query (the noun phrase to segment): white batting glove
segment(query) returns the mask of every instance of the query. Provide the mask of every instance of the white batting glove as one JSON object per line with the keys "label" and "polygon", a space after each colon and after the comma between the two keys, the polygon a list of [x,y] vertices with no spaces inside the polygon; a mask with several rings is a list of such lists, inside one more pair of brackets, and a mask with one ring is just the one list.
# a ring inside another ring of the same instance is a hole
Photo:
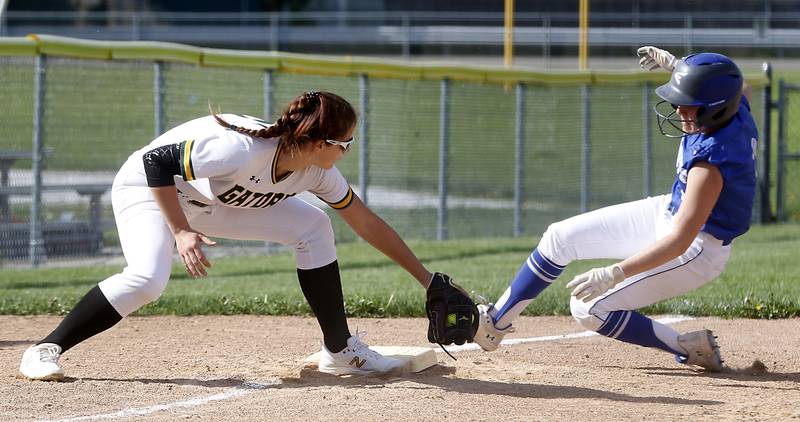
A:
{"label": "white batting glove", "polygon": [[596,268],[577,276],[566,285],[567,288],[573,289],[571,295],[584,302],[588,302],[601,295],[617,284],[625,279],[625,275],[622,269],[619,265],[615,264],[607,267]]}
{"label": "white batting glove", "polygon": [[672,72],[677,62],[676,57],[668,51],[651,46],[643,46],[636,51],[640,58],[639,65],[645,70],[652,71],[661,68],[667,71]]}

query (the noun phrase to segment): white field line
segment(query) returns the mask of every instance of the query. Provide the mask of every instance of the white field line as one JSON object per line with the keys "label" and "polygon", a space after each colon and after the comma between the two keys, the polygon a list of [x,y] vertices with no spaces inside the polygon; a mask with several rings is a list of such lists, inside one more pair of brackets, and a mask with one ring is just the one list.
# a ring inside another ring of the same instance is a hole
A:
{"label": "white field line", "polygon": [[[200,397],[172,403],[134,408],[128,408],[115,412],[103,414],[83,416],[54,420],[44,420],[39,422],[71,422],[107,420],[134,417],[179,408],[187,408],[201,406],[216,401],[220,401],[243,396],[280,384],[280,381],[263,383],[253,382],[244,382],[239,386],[227,389],[221,393],[204,397]],[[561,335],[511,339],[503,340],[501,345],[510,345],[587,337],[599,334],[591,331],[585,331],[577,333]],[[672,316],[656,320],[663,324],[671,324],[690,320],[694,318],[683,316]],[[480,348],[475,344],[468,344],[460,346],[455,346],[447,349],[451,353],[455,352],[475,350]],[[442,349],[435,349],[436,352],[442,352]]]}
{"label": "white field line", "polygon": [[[519,338],[502,340],[501,345],[512,345],[537,342],[562,340],[594,336],[599,334],[592,331],[585,331],[576,333],[560,335],[525,338]],[[474,343],[470,343],[458,346],[448,346],[447,349],[450,353],[463,351],[480,350],[480,346]],[[685,321],[692,320],[692,317],[682,316],[671,316],[655,320],[663,324],[672,324]],[[435,352],[440,353],[444,351],[440,348],[435,348]]]}
{"label": "white field line", "polygon": [[96,415],[83,416],[54,420],[45,420],[39,422],[68,422],[89,421],[119,419],[145,415],[157,412],[170,410],[176,408],[189,408],[204,405],[211,402],[225,400],[250,394],[256,391],[265,389],[271,386],[279,384],[279,382],[265,384],[253,382],[243,382],[242,385],[225,390],[221,393],[210,396],[193,398],[183,401],[166,404],[124,409],[116,412]]}

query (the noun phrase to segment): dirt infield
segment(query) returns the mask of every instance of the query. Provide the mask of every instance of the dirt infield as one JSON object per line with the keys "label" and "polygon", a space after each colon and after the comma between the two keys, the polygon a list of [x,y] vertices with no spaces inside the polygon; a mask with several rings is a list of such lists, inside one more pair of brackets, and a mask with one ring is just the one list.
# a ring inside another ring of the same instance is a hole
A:
{"label": "dirt infield", "polygon": [[[439,366],[400,379],[338,378],[302,368],[302,359],[319,347],[320,335],[315,321],[309,318],[237,316],[221,317],[162,317],[130,318],[115,328],[74,348],[61,359],[68,376],[62,383],[33,382],[15,378],[20,355],[27,346],[53,328],[61,317],[0,317],[0,421],[23,420],[213,420],[278,420],[282,421],[343,420],[689,420],[800,419],[800,319],[770,321],[697,319],[673,324],[681,332],[706,327],[716,331],[729,369],[720,375],[697,374],[676,363],[670,355],[594,336],[580,336],[578,326],[568,317],[523,318],[511,338],[532,338],[531,342],[503,347],[498,352],[463,351],[455,353],[456,362],[439,353]],[[352,319],[350,328],[368,331],[367,342],[378,345],[426,345],[424,319]],[[757,359],[766,366],[752,365]]]}

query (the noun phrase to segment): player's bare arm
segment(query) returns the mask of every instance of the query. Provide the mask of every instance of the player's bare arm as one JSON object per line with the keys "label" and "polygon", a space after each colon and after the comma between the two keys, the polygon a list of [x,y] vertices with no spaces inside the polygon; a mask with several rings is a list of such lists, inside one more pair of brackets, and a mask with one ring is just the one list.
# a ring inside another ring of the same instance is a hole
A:
{"label": "player's bare arm", "polygon": [[[461,345],[473,341],[478,327],[478,311],[472,298],[446,274],[429,272],[395,231],[360,200],[357,195],[353,194],[353,199],[348,207],[338,210],[342,218],[358,235],[414,276],[426,291],[426,314],[428,318],[428,340],[441,346],[449,344]],[[457,322],[451,324],[450,318]]]}
{"label": "player's bare arm", "polygon": [[348,207],[338,211],[343,220],[362,238],[406,270],[426,289],[429,285],[432,275],[424,266],[395,231],[389,225],[373,212],[354,193],[352,202]]}
{"label": "player's bare arm", "polygon": [[688,248],[707,220],[718,198],[723,186],[722,175],[717,167],[706,162],[699,162],[688,172],[687,186],[682,205],[675,217],[674,229],[671,233],[637,254],[619,263],[627,278],[663,264],[680,255]]}
{"label": "player's bare arm", "polygon": [[178,252],[187,272],[194,278],[207,275],[206,267],[212,267],[202,250],[202,244],[213,246],[217,243],[200,233],[192,230],[185,215],[182,210],[178,201],[176,187],[172,185],[151,188],[154,197],[171,231],[175,237]]}

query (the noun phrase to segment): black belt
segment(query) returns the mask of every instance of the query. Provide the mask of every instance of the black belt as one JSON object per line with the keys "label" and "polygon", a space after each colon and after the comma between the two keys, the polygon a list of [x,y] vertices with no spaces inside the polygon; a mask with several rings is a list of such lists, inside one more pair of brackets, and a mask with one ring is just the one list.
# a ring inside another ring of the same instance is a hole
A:
{"label": "black belt", "polygon": [[194,200],[188,200],[188,203],[199,207],[207,207],[210,205]]}

